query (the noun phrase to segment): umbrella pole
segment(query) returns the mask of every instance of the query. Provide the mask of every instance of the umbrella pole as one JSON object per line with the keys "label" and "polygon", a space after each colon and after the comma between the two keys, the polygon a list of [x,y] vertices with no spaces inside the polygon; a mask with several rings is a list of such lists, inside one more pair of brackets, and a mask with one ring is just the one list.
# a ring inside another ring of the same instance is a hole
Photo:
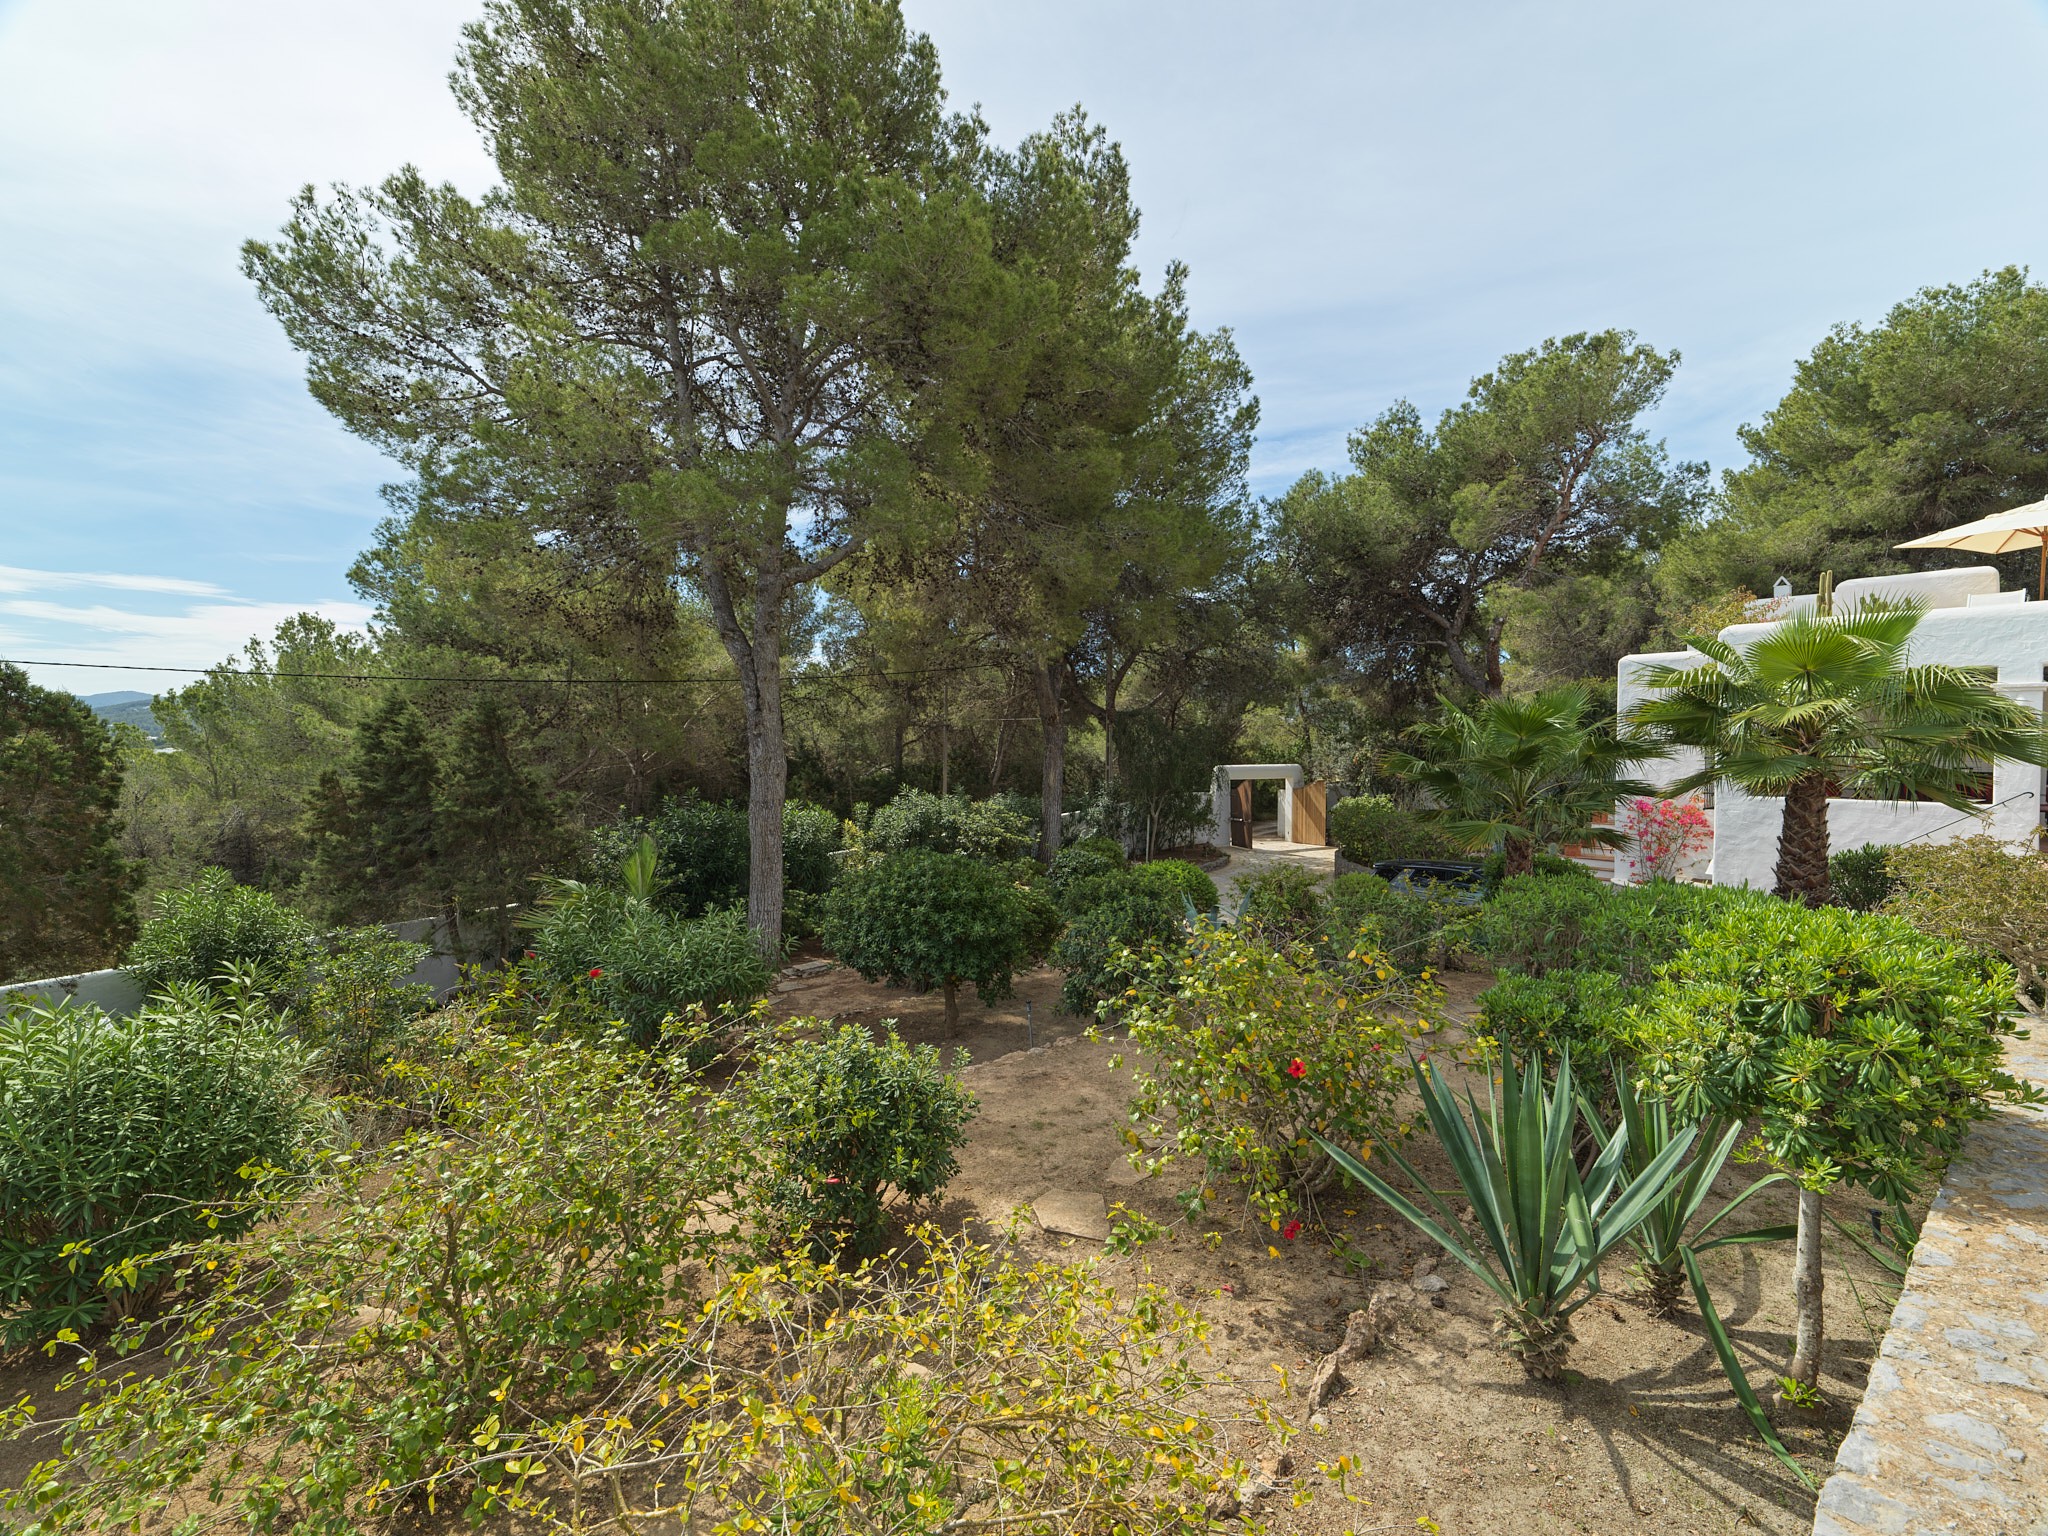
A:
{"label": "umbrella pole", "polygon": [[2035,531],[2042,541],[2040,548],[2040,565],[2036,597],[2036,601],[2048,601],[2048,529]]}

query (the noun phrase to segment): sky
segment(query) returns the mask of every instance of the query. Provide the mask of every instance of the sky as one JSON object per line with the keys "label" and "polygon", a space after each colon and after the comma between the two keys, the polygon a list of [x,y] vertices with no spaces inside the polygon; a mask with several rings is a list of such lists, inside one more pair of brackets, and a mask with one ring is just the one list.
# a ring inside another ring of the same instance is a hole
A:
{"label": "sky", "polygon": [[[1722,468],[1742,460],[1736,432],[1781,397],[1796,363],[1835,322],[1874,321],[1916,289],[2039,258],[2048,243],[2048,4],[2043,0],[1612,3],[1140,0],[903,0],[910,21],[935,39],[954,106],[979,104],[997,138],[1010,143],[1078,103],[1124,144],[1144,218],[1137,255],[1152,285],[1172,259],[1190,264],[1195,322],[1233,328],[1263,403],[1254,488],[1275,495],[1306,469],[1343,467],[1345,435],[1402,397],[1434,416],[1502,355],[1572,331],[1621,326],[1685,359],[1652,428],[1677,454]],[[376,181],[407,162],[475,193],[490,183],[490,164],[445,86],[458,34],[481,0],[362,0],[317,6],[241,0],[0,0],[0,657],[28,659],[35,680],[85,693],[176,684],[140,666],[207,666],[301,609],[358,626],[370,617],[344,576],[384,512],[378,488],[398,472],[309,399],[298,360],[237,269],[240,242],[275,231],[300,185]],[[115,664],[99,672],[37,664],[34,658]]]}

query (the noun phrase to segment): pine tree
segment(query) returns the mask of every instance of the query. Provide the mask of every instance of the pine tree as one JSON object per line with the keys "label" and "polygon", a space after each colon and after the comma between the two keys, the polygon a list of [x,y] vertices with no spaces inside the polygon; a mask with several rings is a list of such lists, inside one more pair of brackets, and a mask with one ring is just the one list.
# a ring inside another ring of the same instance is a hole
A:
{"label": "pine tree", "polygon": [[394,691],[357,728],[351,757],[345,770],[324,772],[309,801],[308,833],[315,847],[309,890],[337,921],[394,920],[421,914],[400,909],[412,905],[435,911],[447,903],[436,861],[441,847],[436,824],[438,770],[423,717],[407,698]]}
{"label": "pine tree", "polygon": [[494,699],[485,699],[458,720],[440,788],[438,829],[441,871],[458,912],[490,916],[485,925],[501,952],[511,944],[508,906],[529,900],[535,878],[566,856],[568,843],[556,804],[537,775],[516,762],[505,712]]}

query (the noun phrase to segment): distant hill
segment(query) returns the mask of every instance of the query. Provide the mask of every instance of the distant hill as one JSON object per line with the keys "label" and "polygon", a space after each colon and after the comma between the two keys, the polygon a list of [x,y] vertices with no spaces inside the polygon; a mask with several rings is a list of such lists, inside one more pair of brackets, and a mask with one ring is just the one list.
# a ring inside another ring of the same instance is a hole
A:
{"label": "distant hill", "polygon": [[154,695],[130,690],[124,690],[81,696],[81,700],[97,715],[110,723],[124,723],[136,726],[153,739],[161,739],[162,731],[151,710]]}

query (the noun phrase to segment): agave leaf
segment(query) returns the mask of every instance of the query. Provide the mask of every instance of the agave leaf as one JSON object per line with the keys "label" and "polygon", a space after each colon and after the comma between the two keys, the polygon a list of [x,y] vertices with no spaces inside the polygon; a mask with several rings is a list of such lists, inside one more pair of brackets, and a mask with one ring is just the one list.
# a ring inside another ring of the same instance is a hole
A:
{"label": "agave leaf", "polygon": [[1750,1385],[1733,1348],[1732,1342],[1715,1308],[1693,1249],[1684,1246],[1678,1252],[1692,1288],[1697,1306],[1720,1364],[1752,1426],[1768,1448],[1811,1491],[1815,1486],[1808,1474],[1793,1458],[1775,1432],[1761,1404]]}
{"label": "agave leaf", "polygon": [[[1448,1224],[1440,1224],[1407,1197],[1345,1150],[1315,1133],[1314,1139],[1345,1173],[1366,1187],[1478,1277],[1508,1306],[1516,1305],[1519,1298],[1502,1281],[1500,1276],[1448,1229]],[[1413,1180],[1414,1172],[1404,1164],[1404,1172]]]}

